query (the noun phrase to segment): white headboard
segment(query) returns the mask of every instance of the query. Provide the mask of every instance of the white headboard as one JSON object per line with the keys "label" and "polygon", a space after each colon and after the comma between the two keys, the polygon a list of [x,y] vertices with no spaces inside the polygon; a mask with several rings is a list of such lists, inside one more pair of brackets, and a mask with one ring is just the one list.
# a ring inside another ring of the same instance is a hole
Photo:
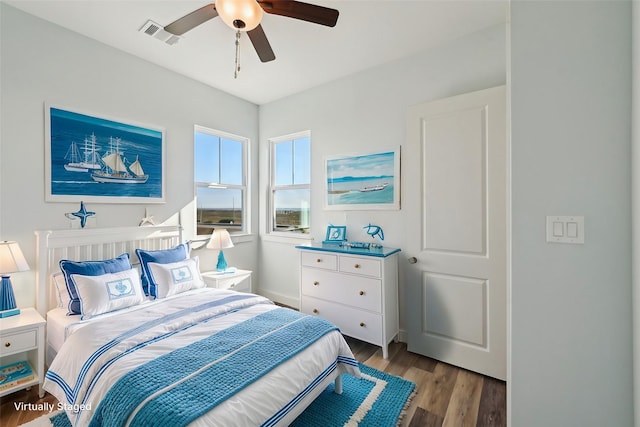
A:
{"label": "white headboard", "polygon": [[168,226],[99,228],[35,231],[37,242],[36,296],[36,308],[44,317],[49,309],[53,308],[50,297],[50,276],[59,270],[59,262],[62,258],[78,261],[101,260],[115,257],[125,252],[130,254],[132,264],[138,262],[134,250],[138,248],[149,250],[169,249],[182,242],[182,228],[176,225]]}

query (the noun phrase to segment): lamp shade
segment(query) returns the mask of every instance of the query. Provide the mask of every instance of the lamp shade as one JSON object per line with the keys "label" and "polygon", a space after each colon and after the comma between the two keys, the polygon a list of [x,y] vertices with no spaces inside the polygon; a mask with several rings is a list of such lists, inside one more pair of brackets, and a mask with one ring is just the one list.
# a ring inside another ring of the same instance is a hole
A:
{"label": "lamp shade", "polygon": [[208,243],[206,247],[210,249],[218,250],[230,248],[234,246],[229,233],[226,229],[215,229],[212,234]]}
{"label": "lamp shade", "polygon": [[216,0],[215,7],[218,14],[226,24],[234,30],[251,31],[259,25],[263,15],[263,10],[256,0]]}
{"label": "lamp shade", "polygon": [[7,274],[15,272],[27,271],[30,269],[17,242],[13,241],[0,241],[0,274]]}
{"label": "lamp shade", "polygon": [[2,276],[0,283],[0,318],[12,316],[19,314],[20,310],[16,306],[15,298],[9,274],[15,272],[28,271],[29,267],[17,242],[13,241],[0,241],[0,273]]}

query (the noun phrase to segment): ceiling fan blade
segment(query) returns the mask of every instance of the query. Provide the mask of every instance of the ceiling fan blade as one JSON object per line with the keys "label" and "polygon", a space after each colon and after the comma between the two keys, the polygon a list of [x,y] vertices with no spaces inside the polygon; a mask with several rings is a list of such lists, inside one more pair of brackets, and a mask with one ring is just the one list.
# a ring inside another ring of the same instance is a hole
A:
{"label": "ceiling fan blade", "polygon": [[284,16],[331,27],[336,25],[339,13],[338,10],[301,2],[292,0],[258,0],[259,3],[267,13]]}
{"label": "ceiling fan blade", "polygon": [[255,28],[247,32],[248,35],[262,63],[271,61],[275,59],[275,55],[273,51],[261,25],[259,25]]}
{"label": "ceiling fan blade", "polygon": [[215,8],[215,4],[211,3],[194,11],[164,27],[164,30],[175,35],[181,35],[207,21],[219,15]]}

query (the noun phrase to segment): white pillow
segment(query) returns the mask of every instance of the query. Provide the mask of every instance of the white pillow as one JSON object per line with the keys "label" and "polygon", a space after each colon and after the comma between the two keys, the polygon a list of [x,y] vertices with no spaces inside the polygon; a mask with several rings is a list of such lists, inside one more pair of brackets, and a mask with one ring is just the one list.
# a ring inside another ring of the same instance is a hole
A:
{"label": "white pillow", "polygon": [[130,269],[121,272],[104,274],[97,276],[89,276],[72,274],[71,277],[75,284],[78,292],[82,316],[81,319],[85,320],[97,315],[137,305],[143,302],[144,296],[139,277],[135,269]]}
{"label": "white pillow", "polygon": [[157,285],[157,293],[156,298],[163,298],[197,288],[206,287],[199,271],[199,261],[198,257],[193,257],[177,262],[164,264],[149,262],[147,265]]}
{"label": "white pillow", "polygon": [[71,300],[66,286],[66,282],[64,276],[62,272],[57,272],[51,275],[51,280],[55,289],[57,301],[58,302],[57,307],[62,308],[69,308],[69,304]]}

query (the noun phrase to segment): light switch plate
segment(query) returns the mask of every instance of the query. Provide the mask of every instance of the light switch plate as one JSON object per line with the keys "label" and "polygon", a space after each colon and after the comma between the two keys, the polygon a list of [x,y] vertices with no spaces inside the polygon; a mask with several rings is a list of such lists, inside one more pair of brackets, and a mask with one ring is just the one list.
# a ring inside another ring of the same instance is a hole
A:
{"label": "light switch plate", "polygon": [[584,244],[584,216],[546,216],[546,241],[552,243]]}

